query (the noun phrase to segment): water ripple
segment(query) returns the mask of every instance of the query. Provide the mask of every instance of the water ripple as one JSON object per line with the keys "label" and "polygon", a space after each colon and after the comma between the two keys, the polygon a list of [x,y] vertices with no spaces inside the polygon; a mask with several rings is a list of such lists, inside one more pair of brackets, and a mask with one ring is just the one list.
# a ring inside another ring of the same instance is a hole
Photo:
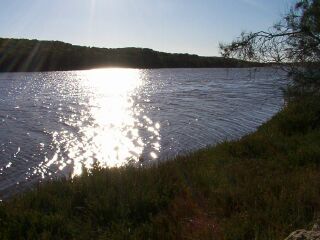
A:
{"label": "water ripple", "polygon": [[119,166],[131,162],[144,163],[163,159],[228,139],[235,139],[253,131],[282,107],[283,102],[281,89],[287,82],[285,75],[272,69],[171,69],[149,70],[125,69],[98,69],[87,71],[53,72],[41,73],[18,73],[0,74],[0,198],[20,189],[22,185],[28,187],[40,179],[48,179],[64,176],[68,177],[80,174],[83,167],[91,168],[93,163],[97,162],[102,166]]}

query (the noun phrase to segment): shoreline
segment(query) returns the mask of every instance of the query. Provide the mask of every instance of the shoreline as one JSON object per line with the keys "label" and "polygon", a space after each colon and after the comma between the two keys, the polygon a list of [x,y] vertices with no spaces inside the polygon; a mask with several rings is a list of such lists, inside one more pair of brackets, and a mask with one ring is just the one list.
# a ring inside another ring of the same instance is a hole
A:
{"label": "shoreline", "polygon": [[61,72],[88,71],[104,69],[123,69],[144,70],[168,70],[177,69],[183,70],[204,69],[262,69],[266,68],[277,69],[280,67],[274,66],[261,66],[255,67],[257,66],[247,67],[249,66],[243,67],[169,67],[149,68],[139,68],[131,67],[111,66],[107,66],[103,67],[100,67],[84,69],[63,70],[59,70],[37,71],[1,71],[0,69],[0,74],[19,73],[40,73]]}
{"label": "shoreline", "polygon": [[320,110],[319,97],[310,97],[289,104],[256,131],[235,141],[225,142],[165,162],[149,168],[124,167],[116,169],[101,169],[97,166],[90,173],[86,172],[80,177],[69,180],[59,180],[41,185],[35,190],[19,195],[0,205],[0,232],[9,239],[27,235],[31,238],[50,237],[83,239],[98,238],[142,239],[147,238],[157,239],[181,237],[203,239],[221,238],[226,239],[279,239],[284,238],[295,229],[309,226],[315,219],[320,209],[320,195],[317,184],[320,180],[319,167],[320,123],[317,119],[317,115]]}

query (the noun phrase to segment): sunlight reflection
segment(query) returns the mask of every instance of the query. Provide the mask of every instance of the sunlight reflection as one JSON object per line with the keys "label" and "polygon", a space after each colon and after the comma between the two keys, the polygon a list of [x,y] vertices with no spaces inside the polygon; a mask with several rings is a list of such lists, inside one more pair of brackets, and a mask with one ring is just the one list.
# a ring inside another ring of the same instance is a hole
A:
{"label": "sunlight reflection", "polygon": [[[72,176],[81,174],[83,166],[90,169],[93,163],[98,162],[102,167],[111,166],[120,166],[129,162],[137,162],[143,153],[146,143],[146,139],[140,136],[141,121],[139,117],[143,111],[135,102],[134,97],[138,94],[139,88],[143,83],[142,70],[132,69],[109,68],[105,69],[98,69],[86,71],[79,71],[77,78],[80,79],[74,91],[80,89],[77,94],[85,94],[88,102],[76,103],[82,107],[73,106],[69,106],[69,112],[79,111],[66,117],[64,116],[60,119],[66,126],[66,128],[76,129],[76,131],[70,129],[52,133],[54,143],[56,148],[55,153],[51,159],[47,159],[40,167],[42,170],[52,168],[53,164],[60,171],[71,166]],[[150,139],[156,139],[156,142],[152,145],[155,151],[160,151],[159,136],[160,123],[155,123],[147,116],[143,114],[142,121],[147,124],[142,125],[151,136]],[[149,153],[150,159],[156,159],[158,155],[154,152]]]}
{"label": "sunlight reflection", "polygon": [[[141,84],[140,71],[131,69],[98,69],[85,72],[86,79],[83,83],[85,88],[88,88],[95,93],[90,100],[89,104],[90,108],[90,114],[95,123],[81,129],[84,139],[90,146],[92,150],[86,153],[86,159],[81,158],[74,161],[74,175],[81,174],[82,164],[89,169],[94,161],[99,161],[101,166],[118,166],[124,164],[131,158],[137,160],[143,149],[143,146],[138,146],[134,144],[132,140],[139,138],[138,133],[135,128],[135,120],[132,114],[133,102],[130,95]],[[77,153],[79,149],[76,149],[70,153]]]}

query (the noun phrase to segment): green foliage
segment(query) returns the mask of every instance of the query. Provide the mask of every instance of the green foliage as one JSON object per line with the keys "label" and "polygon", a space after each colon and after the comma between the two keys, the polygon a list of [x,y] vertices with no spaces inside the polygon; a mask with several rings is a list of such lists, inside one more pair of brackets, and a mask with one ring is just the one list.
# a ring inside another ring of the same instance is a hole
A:
{"label": "green foliage", "polygon": [[247,239],[281,239],[297,228],[307,227],[319,216],[320,206],[320,191],[318,185],[320,181],[320,123],[319,118],[320,104],[319,97],[313,96],[291,102],[279,113],[255,132],[237,141],[222,143],[218,145],[147,168],[139,167],[125,167],[117,169],[102,169],[98,166],[92,171],[71,180],[62,180],[43,184],[33,191],[25,193],[0,205],[0,239]]}
{"label": "green foliage", "polygon": [[77,70],[104,67],[121,67],[144,68],[177,68],[192,67],[196,68],[201,67],[237,67],[260,66],[259,64],[232,59],[217,57],[200,57],[196,55],[182,54],[172,54],[154,51],[150,49],[140,48],[130,48],[112,49],[89,47],[82,47],[56,41],[43,41],[20,39],[8,39],[0,38],[0,72],[21,71],[48,71],[71,70]]}

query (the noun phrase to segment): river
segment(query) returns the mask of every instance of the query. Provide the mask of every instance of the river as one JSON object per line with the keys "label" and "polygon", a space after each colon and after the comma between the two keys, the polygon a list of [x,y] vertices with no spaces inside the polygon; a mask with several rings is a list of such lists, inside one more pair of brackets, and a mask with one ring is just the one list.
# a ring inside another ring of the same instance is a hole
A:
{"label": "river", "polygon": [[283,94],[281,89],[287,85],[285,73],[268,68],[234,69],[162,69],[146,70],[112,68],[82,71],[27,73],[0,73],[0,199],[15,191],[31,186],[39,180],[80,175],[84,166],[90,168],[95,161],[102,166],[116,167],[130,162],[144,164],[165,159],[226,140],[235,139],[251,132],[281,109],[283,105]]}

